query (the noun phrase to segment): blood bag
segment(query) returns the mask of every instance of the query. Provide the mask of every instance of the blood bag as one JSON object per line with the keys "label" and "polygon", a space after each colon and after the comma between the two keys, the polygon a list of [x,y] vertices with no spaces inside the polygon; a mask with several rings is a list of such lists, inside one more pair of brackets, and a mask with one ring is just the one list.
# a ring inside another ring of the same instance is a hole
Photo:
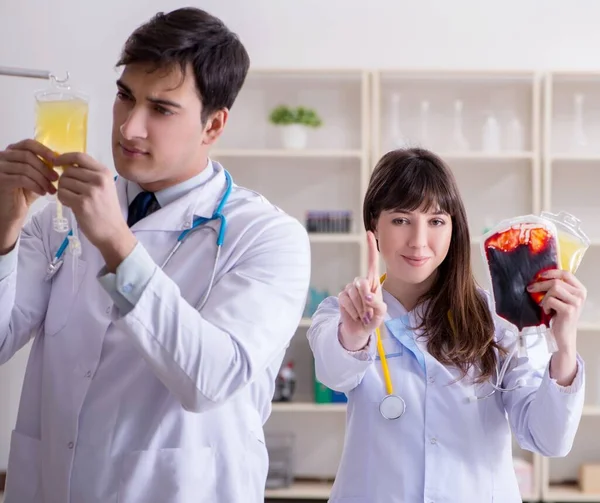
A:
{"label": "blood bag", "polygon": [[560,252],[559,256],[561,269],[575,273],[579,266],[586,252],[590,245],[590,240],[580,228],[581,221],[571,214],[563,211],[556,214],[548,212],[542,212],[541,217],[553,222],[556,226]]}
{"label": "blood bag", "polygon": [[482,251],[487,265],[492,287],[493,304],[497,315],[513,325],[521,332],[530,327],[549,327],[551,315],[544,312],[540,304],[544,294],[539,292],[531,293],[527,291],[527,286],[541,279],[540,274],[546,270],[559,268],[559,245],[557,237],[557,230],[553,222],[533,215],[529,215],[503,221],[483,236]]}

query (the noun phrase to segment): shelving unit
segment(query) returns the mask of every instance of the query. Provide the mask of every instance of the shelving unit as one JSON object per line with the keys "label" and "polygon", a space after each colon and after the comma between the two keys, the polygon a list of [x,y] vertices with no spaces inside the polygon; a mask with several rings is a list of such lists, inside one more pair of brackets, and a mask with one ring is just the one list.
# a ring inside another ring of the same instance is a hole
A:
{"label": "shelving unit", "polygon": [[600,424],[600,328],[600,291],[598,279],[600,279],[600,222],[597,217],[600,206],[595,188],[600,180],[599,172],[600,164],[600,122],[597,116],[597,110],[600,103],[600,72],[583,72],[557,71],[546,74],[544,89],[543,167],[542,172],[543,208],[555,212],[563,210],[568,211],[582,220],[582,225],[592,242],[577,275],[585,284],[588,290],[588,298],[579,327],[578,348],[586,363],[586,404],[578,433],[571,453],[565,458],[542,458],[542,497],[544,501],[559,502],[575,501],[582,502],[600,501],[600,494],[588,494],[581,492],[576,482],[580,463],[589,462],[600,463],[600,442],[596,433]]}
{"label": "shelving unit", "polygon": [[325,501],[329,498],[332,486],[331,482],[299,481],[294,483],[291,487],[283,489],[271,489],[266,491],[266,497],[272,499],[297,500],[314,500]]}
{"label": "shelving unit", "polygon": [[[422,146],[435,152],[448,163],[455,175],[466,207],[471,233],[473,268],[478,281],[486,290],[490,288],[483,259],[479,250],[482,235],[487,228],[501,220],[525,213],[539,213],[541,206],[540,146],[542,77],[534,72],[462,72],[386,70],[373,73],[372,142],[372,166],[386,151],[403,146]],[[518,448],[515,442],[515,454],[532,464],[534,475],[532,494],[523,494],[524,500],[535,501],[539,499],[541,462],[540,457]],[[491,114],[499,126],[498,137],[494,142],[492,133],[484,134]],[[520,130],[520,138],[507,138],[516,132]]]}
{"label": "shelving unit", "polygon": [[[524,501],[600,501],[600,495],[582,495],[573,482],[577,463],[593,458],[587,450],[588,439],[596,437],[589,428],[600,420],[600,364],[600,344],[594,336],[600,332],[600,271],[600,225],[595,190],[600,165],[600,143],[593,139],[596,134],[600,140],[600,119],[585,116],[591,145],[599,145],[599,149],[575,150],[564,142],[573,89],[584,89],[586,106],[600,107],[600,74],[574,74],[566,72],[546,75],[524,71],[486,71],[332,70],[253,70],[232,111],[227,131],[212,155],[230,171],[236,183],[257,191],[303,223],[308,210],[352,210],[353,218],[351,233],[314,233],[309,235],[313,257],[312,285],[334,295],[352,278],[366,273],[367,252],[362,223],[362,201],[372,169],[383,153],[395,147],[394,133],[397,128],[405,145],[429,147],[443,158],[454,171],[466,206],[471,228],[473,267],[480,285],[489,288],[479,247],[483,230],[503,219],[526,213],[538,213],[543,209],[570,211],[581,218],[593,242],[579,273],[588,287],[590,304],[579,327],[581,352],[587,360],[588,386],[582,427],[571,455],[561,460],[549,459],[520,450],[515,444],[515,454],[532,463],[535,476],[532,494],[524,494]],[[266,491],[269,500],[327,500],[343,447],[346,404],[314,404],[312,359],[306,336],[311,319],[303,317],[285,358],[294,360],[297,377],[296,394],[292,403],[275,403],[265,432],[292,431],[295,436],[295,483],[288,489]],[[268,122],[268,112],[281,103],[314,107],[323,118],[323,129],[311,132],[306,150],[283,149],[278,129]],[[500,149],[492,149],[482,134],[490,111],[494,114],[500,127]],[[581,189],[575,200],[563,188],[571,181]],[[423,121],[422,109],[428,111],[428,121]],[[594,447],[600,458],[600,439]],[[395,124],[391,112],[400,114]]]}
{"label": "shelving unit", "polygon": [[225,149],[214,152],[215,157],[228,158],[320,158],[361,158],[362,154],[362,150],[335,150],[317,149],[307,150],[277,149]]}
{"label": "shelving unit", "polygon": [[[232,110],[226,132],[211,156],[230,171],[235,182],[258,192],[304,224],[306,212],[312,210],[352,210],[352,227],[350,233],[309,233],[313,263],[311,284],[316,289],[334,295],[352,278],[366,273],[367,256],[366,241],[362,231],[362,202],[370,171],[370,85],[369,72],[361,69],[335,70],[252,70]],[[345,403],[315,404],[313,393],[313,358],[305,335],[311,319],[303,317],[285,358],[294,361],[298,382],[293,403],[273,403],[273,411],[264,431],[267,435],[283,431],[292,431],[296,437],[294,470],[297,480],[291,488],[267,491],[267,499],[327,500],[342,449],[345,418]],[[284,149],[279,128],[269,123],[268,116],[271,110],[281,104],[314,108],[324,121],[320,130],[309,131],[308,146],[303,150]]]}

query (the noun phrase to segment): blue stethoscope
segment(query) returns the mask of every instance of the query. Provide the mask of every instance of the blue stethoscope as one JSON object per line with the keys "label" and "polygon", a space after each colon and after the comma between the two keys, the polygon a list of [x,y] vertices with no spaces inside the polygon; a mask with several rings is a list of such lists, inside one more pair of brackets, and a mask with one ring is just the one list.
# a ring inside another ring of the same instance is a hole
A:
{"label": "blue stethoscope", "polygon": [[[210,294],[213,285],[222,246],[224,241],[227,228],[227,222],[223,210],[231,194],[233,182],[231,176],[226,169],[224,173],[226,180],[226,187],[222,197],[211,217],[195,217],[190,228],[180,233],[177,239],[177,242],[161,266],[161,269],[164,269],[185,240],[191,233],[209,222],[219,220],[219,228],[217,233],[215,258],[214,258],[211,276],[207,290],[202,299],[195,308],[199,310],[203,308]],[[64,261],[64,255],[69,245],[69,239],[73,234],[72,229],[62,242],[53,259],[48,266],[46,276],[46,280],[52,279],[63,265]]]}

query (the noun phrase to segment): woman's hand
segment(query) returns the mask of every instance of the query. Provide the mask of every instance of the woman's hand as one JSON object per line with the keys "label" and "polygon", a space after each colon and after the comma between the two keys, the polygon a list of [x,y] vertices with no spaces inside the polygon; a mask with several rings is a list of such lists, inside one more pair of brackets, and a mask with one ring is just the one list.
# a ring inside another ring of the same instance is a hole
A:
{"label": "woman's hand", "polygon": [[341,343],[345,349],[352,351],[360,350],[368,344],[370,335],[383,321],[387,308],[382,297],[382,291],[379,276],[379,256],[375,236],[370,230],[367,234],[368,246],[368,273],[366,278],[355,278],[353,282],[347,285],[343,291],[339,293],[338,298],[340,306],[341,323],[338,335]]}
{"label": "woman's hand", "polygon": [[540,304],[545,313],[553,313],[552,324],[552,330],[557,346],[557,352],[553,354],[550,369],[551,376],[561,385],[569,385],[575,376],[577,368],[576,353],[577,326],[580,318],[581,312],[587,296],[586,288],[573,274],[568,271],[553,269],[541,273],[541,280],[527,287],[530,292],[541,292],[545,294]]}

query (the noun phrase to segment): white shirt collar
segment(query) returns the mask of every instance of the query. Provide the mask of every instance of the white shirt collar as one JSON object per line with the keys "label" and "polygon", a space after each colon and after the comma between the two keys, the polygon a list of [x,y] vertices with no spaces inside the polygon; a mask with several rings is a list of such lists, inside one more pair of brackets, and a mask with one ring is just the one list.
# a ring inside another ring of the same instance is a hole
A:
{"label": "white shirt collar", "polygon": [[384,288],[382,288],[382,296],[387,308],[386,319],[393,319],[404,316],[408,314],[412,323],[416,322],[420,322],[427,306],[429,301],[424,302],[415,307],[412,311],[408,312],[404,306],[390,293]]}
{"label": "white shirt collar", "polygon": [[[213,161],[209,159],[207,165],[200,173],[185,181],[175,185],[156,192],[155,196],[161,208],[177,200],[185,195],[195,188],[199,187],[208,181],[214,173]],[[128,206],[132,203],[136,196],[144,190],[136,183],[128,180],[126,188],[127,194]]]}

